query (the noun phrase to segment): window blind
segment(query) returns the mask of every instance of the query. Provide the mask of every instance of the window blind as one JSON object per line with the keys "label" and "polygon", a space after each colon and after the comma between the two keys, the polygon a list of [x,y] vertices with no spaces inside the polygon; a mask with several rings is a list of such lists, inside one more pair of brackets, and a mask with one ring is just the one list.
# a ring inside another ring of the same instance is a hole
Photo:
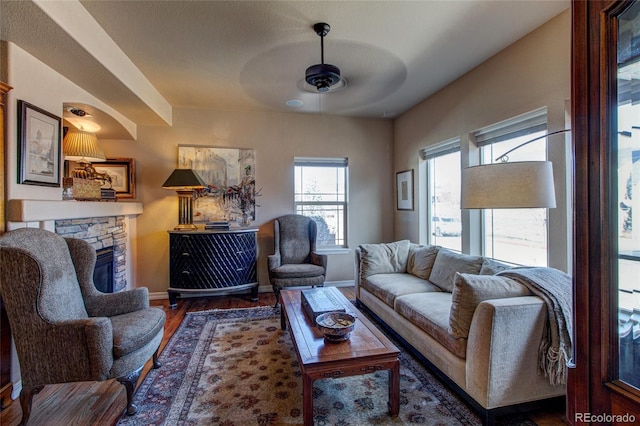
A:
{"label": "window blind", "polygon": [[478,130],[474,134],[475,139],[477,146],[481,147],[506,140],[546,130],[547,128],[547,108],[544,107],[521,115],[486,127]]}
{"label": "window blind", "polygon": [[460,138],[456,137],[433,145],[428,147],[422,148],[419,153],[421,159],[426,160],[440,156],[460,151]]}
{"label": "window blind", "polygon": [[348,158],[331,158],[299,157],[295,157],[294,160],[294,166],[321,167],[348,167]]}

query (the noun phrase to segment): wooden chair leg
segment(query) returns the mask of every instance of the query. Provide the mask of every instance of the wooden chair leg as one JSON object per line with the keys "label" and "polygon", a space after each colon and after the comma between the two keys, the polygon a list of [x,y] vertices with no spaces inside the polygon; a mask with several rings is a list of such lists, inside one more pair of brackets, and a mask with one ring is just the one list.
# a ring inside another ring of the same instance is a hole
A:
{"label": "wooden chair leg", "polygon": [[275,300],[274,308],[278,307],[280,303],[280,298],[279,300],[280,293],[280,289],[276,288],[274,288],[274,292],[276,301]]}
{"label": "wooden chair leg", "polygon": [[41,391],[45,387],[42,385],[38,386],[22,388],[20,395],[20,403],[22,411],[22,418],[20,424],[21,426],[27,424],[31,413],[31,409],[33,396]]}
{"label": "wooden chair leg", "polygon": [[133,398],[136,385],[141,373],[143,367],[141,367],[136,370],[130,373],[129,375],[117,378],[116,380],[125,386],[127,398],[127,403],[126,414],[130,416],[135,414],[137,411],[137,407],[133,403]]}
{"label": "wooden chair leg", "polygon": [[153,362],[153,369],[157,369],[161,367],[162,365],[158,360],[159,351],[160,349],[160,345],[154,353],[152,358]]}

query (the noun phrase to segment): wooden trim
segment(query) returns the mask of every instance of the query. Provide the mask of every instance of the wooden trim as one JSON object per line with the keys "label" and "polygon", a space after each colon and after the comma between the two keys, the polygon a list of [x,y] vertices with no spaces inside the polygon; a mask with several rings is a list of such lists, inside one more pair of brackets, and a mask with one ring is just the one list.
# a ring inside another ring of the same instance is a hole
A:
{"label": "wooden trim", "polygon": [[616,216],[613,205],[617,190],[611,190],[617,181],[617,171],[610,167],[615,151],[617,108],[617,22],[615,17],[632,2],[626,1],[598,0],[586,1],[576,0],[572,4],[572,119],[574,158],[574,287],[574,365],[570,368],[567,389],[567,418],[573,425],[577,413],[595,413],[618,414],[628,412],[637,412],[640,408],[637,395],[612,381],[616,376],[618,361],[617,306],[617,248],[614,239],[616,224],[610,219]]}

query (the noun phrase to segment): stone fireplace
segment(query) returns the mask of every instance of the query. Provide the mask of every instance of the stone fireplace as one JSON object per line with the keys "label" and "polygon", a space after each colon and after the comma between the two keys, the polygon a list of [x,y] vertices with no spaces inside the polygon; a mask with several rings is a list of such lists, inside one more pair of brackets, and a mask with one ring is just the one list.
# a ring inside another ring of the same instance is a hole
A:
{"label": "stone fireplace", "polygon": [[106,249],[110,248],[113,250],[112,261],[112,283],[103,283],[107,286],[112,286],[114,292],[121,291],[127,287],[127,266],[126,262],[127,248],[127,236],[125,226],[125,216],[109,216],[105,217],[100,217],[73,219],[55,220],[55,232],[61,236],[81,239],[88,242],[93,246],[97,253],[101,254]]}
{"label": "stone fireplace", "polygon": [[13,199],[8,201],[6,213],[8,222],[6,229],[10,230],[22,227],[36,227],[49,230],[63,236],[83,239],[91,244],[96,251],[112,247],[114,252],[112,261],[113,271],[114,291],[120,291],[133,286],[133,280],[135,252],[136,217],[144,211],[142,203],[125,201],[105,202],[46,200],[35,200]]}

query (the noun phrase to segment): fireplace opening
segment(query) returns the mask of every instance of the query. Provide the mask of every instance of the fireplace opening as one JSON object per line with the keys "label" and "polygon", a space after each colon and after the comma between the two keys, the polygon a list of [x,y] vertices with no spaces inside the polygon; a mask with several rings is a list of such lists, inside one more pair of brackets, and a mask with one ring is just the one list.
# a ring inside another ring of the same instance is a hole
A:
{"label": "fireplace opening", "polygon": [[107,248],[103,248],[96,251],[97,257],[96,263],[93,276],[94,284],[97,290],[104,293],[114,293],[114,258],[113,247],[109,247]]}

